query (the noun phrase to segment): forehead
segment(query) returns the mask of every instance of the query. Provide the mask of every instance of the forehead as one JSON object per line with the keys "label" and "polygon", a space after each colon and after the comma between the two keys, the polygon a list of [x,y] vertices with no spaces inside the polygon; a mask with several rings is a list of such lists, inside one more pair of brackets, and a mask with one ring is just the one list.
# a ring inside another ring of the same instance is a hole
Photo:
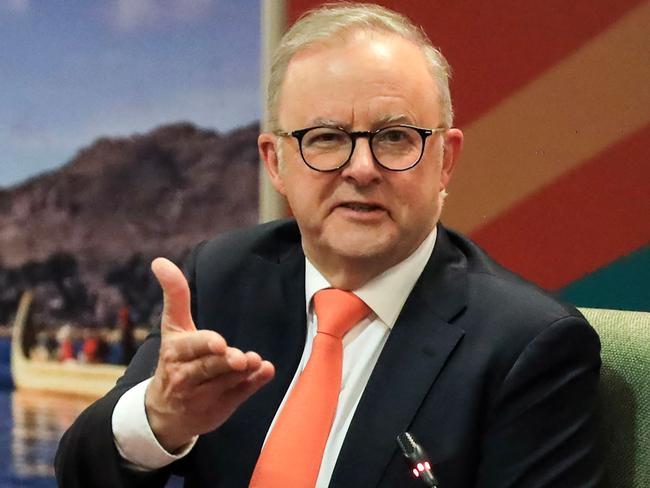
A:
{"label": "forehead", "polygon": [[370,31],[355,31],[326,41],[313,44],[296,53],[290,60],[280,94],[279,113],[280,125],[286,128],[305,126],[317,120],[338,120],[341,124],[360,128],[388,118],[400,118],[409,123],[432,126],[438,123],[440,113],[437,87],[421,49],[414,43],[397,35]]}

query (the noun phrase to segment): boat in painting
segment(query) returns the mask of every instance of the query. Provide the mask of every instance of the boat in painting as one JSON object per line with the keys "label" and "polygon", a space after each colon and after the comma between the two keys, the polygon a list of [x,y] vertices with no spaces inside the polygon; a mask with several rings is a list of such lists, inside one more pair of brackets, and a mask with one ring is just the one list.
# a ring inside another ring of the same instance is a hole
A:
{"label": "boat in painting", "polygon": [[14,385],[19,390],[31,390],[86,397],[99,398],[112,388],[119,377],[123,374],[125,367],[111,364],[95,364],[79,363],[75,361],[62,362],[50,361],[37,361],[28,357],[25,339],[27,329],[30,325],[29,320],[29,313],[31,302],[33,297],[31,292],[26,291],[21,298],[13,326],[11,352],[11,368]]}

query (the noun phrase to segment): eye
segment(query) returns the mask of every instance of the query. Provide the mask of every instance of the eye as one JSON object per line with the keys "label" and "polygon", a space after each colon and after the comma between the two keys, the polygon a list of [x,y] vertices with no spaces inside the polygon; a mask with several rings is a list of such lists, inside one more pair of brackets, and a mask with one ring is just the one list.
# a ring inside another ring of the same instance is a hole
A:
{"label": "eye", "polygon": [[383,145],[405,145],[414,144],[416,140],[417,132],[409,128],[403,127],[389,127],[381,130],[375,137],[375,143]]}
{"label": "eye", "polygon": [[324,148],[333,147],[337,147],[348,143],[348,137],[346,133],[337,129],[327,128],[315,128],[306,133],[303,139],[303,145],[307,147],[320,147]]}
{"label": "eye", "polygon": [[385,131],[380,134],[382,141],[389,142],[399,142],[404,140],[405,136],[404,131],[394,129],[390,129]]}

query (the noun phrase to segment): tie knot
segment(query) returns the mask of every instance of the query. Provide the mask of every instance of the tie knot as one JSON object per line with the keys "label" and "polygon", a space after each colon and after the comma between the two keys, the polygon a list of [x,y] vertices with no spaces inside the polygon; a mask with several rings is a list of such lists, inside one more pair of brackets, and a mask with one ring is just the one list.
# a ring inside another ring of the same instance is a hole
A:
{"label": "tie knot", "polygon": [[370,313],[370,308],[359,298],[351,292],[335,289],[325,289],[317,292],[314,296],[314,307],[318,320],[318,332],[326,333],[341,338],[348,332],[350,328]]}

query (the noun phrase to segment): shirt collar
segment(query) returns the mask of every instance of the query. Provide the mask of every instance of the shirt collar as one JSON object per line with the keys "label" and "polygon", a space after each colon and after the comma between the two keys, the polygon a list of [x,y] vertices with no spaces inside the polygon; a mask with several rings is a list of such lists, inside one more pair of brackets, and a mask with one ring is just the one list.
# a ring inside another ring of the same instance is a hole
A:
{"label": "shirt collar", "polygon": [[[431,232],[414,252],[404,260],[380,274],[358,289],[352,291],[365,302],[385,325],[392,329],[405,302],[422,272],[432,253],[437,238],[437,228],[435,225]],[[331,285],[309,260],[305,257],[305,287],[307,314],[309,314],[311,300],[314,294],[321,289],[330,288]]]}

